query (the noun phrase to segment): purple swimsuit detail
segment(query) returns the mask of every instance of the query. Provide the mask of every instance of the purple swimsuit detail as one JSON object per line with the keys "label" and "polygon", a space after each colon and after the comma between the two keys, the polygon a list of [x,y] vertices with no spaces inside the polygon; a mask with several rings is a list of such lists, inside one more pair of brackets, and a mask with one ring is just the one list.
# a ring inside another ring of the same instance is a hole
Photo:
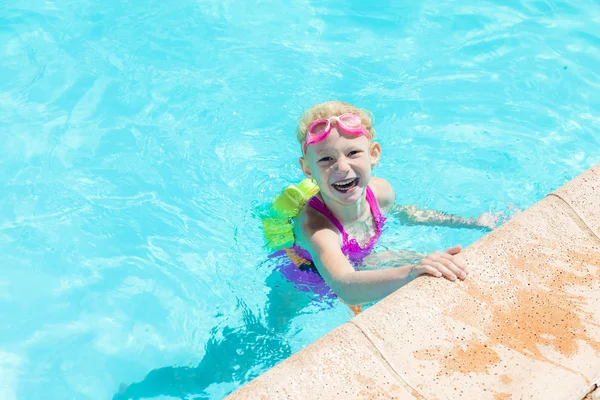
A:
{"label": "purple swimsuit detail", "polygon": [[[315,294],[321,299],[330,304],[337,297],[330,289],[318,272],[312,263],[312,257],[308,251],[295,244],[292,249],[280,250],[272,254],[269,258],[281,259],[277,268],[287,280],[294,283],[298,290],[305,292],[310,292]],[[363,249],[355,239],[350,239],[340,222],[336,219],[323,203],[316,197],[312,197],[307,204],[323,214],[336,226],[342,235],[343,241],[341,249],[344,255],[346,255],[355,269],[372,250],[380,236],[384,225],[385,219],[382,215],[374,195],[367,185],[366,194],[366,198],[371,210],[375,225],[375,234],[368,242]],[[292,253],[296,256],[308,261],[312,266],[307,267],[296,265],[292,258],[288,252]]]}
{"label": "purple swimsuit detail", "polygon": [[[364,247],[360,246],[356,239],[350,238],[342,225],[321,200],[315,196],[308,200],[307,205],[318,211],[329,219],[340,232],[343,239],[343,243],[341,249],[344,255],[348,258],[355,268],[360,264],[363,260],[372,250],[380,236],[385,222],[385,218],[381,213],[376,199],[370,187],[366,187],[366,198],[371,210],[375,225],[375,235],[371,237]],[[299,256],[307,260],[312,261],[312,257],[308,251],[294,244],[293,248],[295,253]]]}

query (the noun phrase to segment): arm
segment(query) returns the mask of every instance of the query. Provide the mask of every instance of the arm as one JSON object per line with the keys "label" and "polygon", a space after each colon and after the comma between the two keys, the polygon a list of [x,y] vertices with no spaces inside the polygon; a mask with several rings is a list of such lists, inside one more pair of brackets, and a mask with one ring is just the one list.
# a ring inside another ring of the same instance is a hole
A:
{"label": "arm", "polygon": [[[452,247],[443,253],[437,252],[426,256],[415,265],[407,265],[379,270],[355,271],[351,264],[341,250],[340,237],[335,227],[321,214],[306,207],[296,223],[295,233],[297,241],[311,253],[314,263],[322,277],[336,295],[347,304],[352,305],[372,302],[382,299],[420,275],[427,274],[437,277],[443,276],[452,281],[466,278],[465,267],[453,257],[462,250],[459,246]],[[386,197],[383,204],[391,206],[396,198],[387,181],[381,180],[373,185],[379,187],[373,188]],[[384,209],[380,202],[380,208]]]}
{"label": "arm", "polygon": [[336,233],[330,230],[321,230],[312,235],[313,240],[311,254],[316,254],[314,258],[315,264],[328,285],[345,303],[352,305],[377,301],[387,296],[417,277],[426,274],[439,278],[443,276],[450,281],[463,280],[467,277],[466,267],[453,256],[462,250],[460,246],[454,246],[443,252],[435,252],[424,257],[417,264],[379,270],[361,271],[355,271],[338,246],[332,247],[331,243],[340,244]]}
{"label": "arm", "polygon": [[370,184],[375,194],[382,213],[388,213],[397,218],[403,223],[407,225],[426,225],[473,229],[485,229],[489,231],[493,230],[499,223],[499,214],[494,215],[487,213],[482,214],[478,219],[473,218],[469,219],[433,210],[420,210],[413,206],[402,206],[395,204],[396,196],[392,186],[384,179],[376,177],[371,179]]}
{"label": "arm", "polygon": [[380,270],[360,271],[355,271],[351,264],[341,251],[339,245],[339,237],[332,229],[321,229],[312,234],[307,242],[310,251],[313,256],[315,264],[321,275],[337,296],[350,305],[373,302],[382,299],[407,283],[412,279],[411,273],[415,267],[410,265]]}
{"label": "arm", "polygon": [[478,229],[485,229],[490,231],[495,228],[497,221],[495,216],[490,214],[483,214],[477,219],[473,218],[467,219],[463,217],[432,210],[420,210],[413,206],[404,206],[394,205],[389,213],[397,218],[403,223],[409,225],[424,225],[441,226],[457,228]]}

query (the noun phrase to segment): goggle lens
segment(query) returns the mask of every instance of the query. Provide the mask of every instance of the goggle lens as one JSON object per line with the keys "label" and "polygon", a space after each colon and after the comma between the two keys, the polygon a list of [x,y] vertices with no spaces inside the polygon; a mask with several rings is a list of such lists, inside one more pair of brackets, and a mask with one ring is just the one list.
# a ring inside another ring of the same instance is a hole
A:
{"label": "goggle lens", "polygon": [[322,133],[326,130],[329,123],[327,120],[323,120],[311,126],[310,133],[313,135],[318,135]]}
{"label": "goggle lens", "polygon": [[359,116],[352,114],[346,114],[339,117],[339,120],[345,125],[352,128],[356,128],[360,126],[362,122]]}
{"label": "goggle lens", "polygon": [[316,120],[308,126],[307,132],[307,136],[304,143],[304,152],[306,155],[306,150],[309,145],[320,142],[328,136],[331,130],[331,124],[330,120],[333,119],[337,120],[338,124],[338,128],[346,133],[354,135],[363,135],[369,139],[369,134],[362,125],[361,118],[357,115],[349,113],[327,119]]}

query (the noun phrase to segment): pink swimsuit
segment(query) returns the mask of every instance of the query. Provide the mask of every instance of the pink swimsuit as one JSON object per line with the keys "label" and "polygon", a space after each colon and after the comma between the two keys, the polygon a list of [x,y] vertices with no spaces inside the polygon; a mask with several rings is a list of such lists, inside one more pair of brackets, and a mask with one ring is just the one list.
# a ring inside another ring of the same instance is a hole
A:
{"label": "pink swimsuit", "polygon": [[[385,222],[385,218],[381,213],[376,198],[368,185],[366,191],[366,198],[371,210],[375,224],[375,234],[368,242],[365,247],[361,247],[355,238],[350,239],[342,225],[321,200],[315,196],[309,199],[307,204],[328,218],[340,232],[343,239],[343,243],[341,249],[344,255],[346,255],[355,268],[360,264],[365,257],[370,253],[380,236]],[[312,262],[312,257],[308,251],[295,244],[294,243],[293,249],[297,256]]]}

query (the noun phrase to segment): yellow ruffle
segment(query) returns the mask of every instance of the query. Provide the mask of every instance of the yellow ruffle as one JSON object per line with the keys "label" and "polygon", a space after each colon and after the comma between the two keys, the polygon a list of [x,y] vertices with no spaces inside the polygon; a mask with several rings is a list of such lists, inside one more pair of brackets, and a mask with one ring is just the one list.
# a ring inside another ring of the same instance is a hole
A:
{"label": "yellow ruffle", "polygon": [[308,200],[313,196],[318,193],[319,189],[315,182],[309,179],[305,179],[296,185],[290,185],[284,189],[281,193],[276,196],[271,205],[269,216],[262,219],[264,235],[268,246],[274,250],[292,246],[294,242],[293,228],[291,219],[297,216]]}

